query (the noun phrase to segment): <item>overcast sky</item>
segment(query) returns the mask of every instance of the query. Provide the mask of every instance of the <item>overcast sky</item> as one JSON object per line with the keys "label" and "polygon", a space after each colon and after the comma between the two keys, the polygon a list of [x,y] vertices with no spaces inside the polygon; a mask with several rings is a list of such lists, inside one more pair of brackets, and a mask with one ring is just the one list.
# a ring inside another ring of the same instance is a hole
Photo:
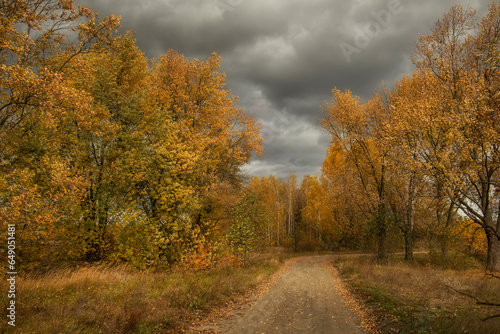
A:
{"label": "overcast sky", "polygon": [[321,105],[331,100],[331,90],[336,87],[342,90],[349,89],[363,99],[368,99],[383,82],[389,84],[414,71],[410,56],[419,35],[428,34],[434,23],[455,3],[470,5],[477,10],[480,18],[486,13],[489,0],[454,1],[450,0],[196,0],[90,0],[77,2],[86,4],[103,17],[112,13],[121,16],[124,29],[136,32],[137,43],[148,58],[155,58],[173,48],[189,58],[207,59],[213,51],[222,57],[221,66],[227,77],[227,86],[240,100],[240,107],[250,111],[264,125],[264,156],[255,158],[245,169],[248,174],[259,176],[273,174],[284,179],[291,173],[297,174],[300,180],[303,175],[319,173],[330,138],[318,128],[318,121],[321,117]]}

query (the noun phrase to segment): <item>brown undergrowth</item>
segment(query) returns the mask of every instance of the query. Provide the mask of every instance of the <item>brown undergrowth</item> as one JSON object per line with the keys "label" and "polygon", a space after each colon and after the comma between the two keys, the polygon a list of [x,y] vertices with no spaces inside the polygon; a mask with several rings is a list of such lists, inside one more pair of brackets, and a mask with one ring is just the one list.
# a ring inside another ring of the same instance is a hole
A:
{"label": "brown undergrowth", "polygon": [[460,260],[449,261],[445,268],[432,263],[426,254],[418,254],[413,264],[408,264],[399,256],[393,256],[388,266],[377,266],[373,259],[367,256],[340,258],[335,262],[344,280],[352,291],[368,305],[378,324],[378,329],[384,333],[500,333],[500,317],[485,321],[481,320],[500,313],[500,308],[486,305],[478,305],[475,299],[466,295],[495,304],[500,302],[500,280],[486,275],[479,265],[475,264],[468,258],[466,263]]}
{"label": "brown undergrowth", "polygon": [[[226,267],[205,271],[188,271],[149,273],[139,273],[122,267],[101,265],[67,269],[55,269],[40,275],[29,275],[25,277],[18,277],[16,303],[16,333],[178,333],[183,331],[192,321],[216,306],[226,302],[263,282],[277,270],[286,255],[262,254],[254,257],[246,267]],[[7,332],[11,329],[4,320],[0,325],[0,332]],[[6,309],[8,301],[6,292],[0,298],[0,302]],[[0,291],[9,291],[5,281],[0,283]]]}

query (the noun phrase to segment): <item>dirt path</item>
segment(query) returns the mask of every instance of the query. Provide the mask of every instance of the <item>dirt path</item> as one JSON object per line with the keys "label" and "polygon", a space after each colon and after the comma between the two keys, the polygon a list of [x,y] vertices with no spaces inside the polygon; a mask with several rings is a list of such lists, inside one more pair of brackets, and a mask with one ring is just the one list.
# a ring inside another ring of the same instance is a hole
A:
{"label": "dirt path", "polygon": [[268,290],[240,309],[234,310],[232,315],[227,318],[196,328],[196,332],[226,333],[237,334],[270,333],[274,334],[311,333],[319,334],[324,333],[366,333],[358,324],[358,316],[347,306],[340,280],[336,271],[330,264],[334,257],[330,256],[317,256],[302,258],[293,261],[287,266]]}

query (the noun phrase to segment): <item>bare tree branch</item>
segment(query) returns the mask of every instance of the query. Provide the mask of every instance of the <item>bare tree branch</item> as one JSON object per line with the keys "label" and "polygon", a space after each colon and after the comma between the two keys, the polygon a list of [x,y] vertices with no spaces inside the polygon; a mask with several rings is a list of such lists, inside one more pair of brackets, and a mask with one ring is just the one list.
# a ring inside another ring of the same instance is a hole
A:
{"label": "bare tree branch", "polygon": [[[500,307],[500,303],[496,303],[484,300],[472,295],[456,289],[448,285],[446,285],[446,287],[463,296],[465,296],[474,300],[476,300],[475,301],[477,305],[495,307]],[[487,321],[496,318],[500,317],[500,314],[496,315],[494,315],[486,317],[487,318],[482,318],[481,321]],[[497,276],[491,275],[492,276],[498,278]],[[491,274],[487,274],[488,276]]]}

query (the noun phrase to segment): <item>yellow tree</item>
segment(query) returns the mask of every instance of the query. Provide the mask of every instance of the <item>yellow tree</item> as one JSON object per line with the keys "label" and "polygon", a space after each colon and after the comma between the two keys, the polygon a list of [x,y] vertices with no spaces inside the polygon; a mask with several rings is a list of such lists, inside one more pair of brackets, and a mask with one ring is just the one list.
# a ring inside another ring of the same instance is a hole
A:
{"label": "yellow tree", "polygon": [[411,164],[404,153],[400,151],[398,146],[393,146],[388,159],[388,168],[391,172],[390,179],[388,182],[388,187],[387,201],[391,211],[391,217],[394,222],[400,229],[403,235],[405,243],[405,260],[409,262],[413,262],[413,255],[415,232],[416,227],[419,222],[416,218],[422,211],[426,211],[430,208],[429,202],[424,199],[428,194],[428,185],[425,174],[420,170],[411,168]]}
{"label": "yellow tree", "polygon": [[318,241],[323,247],[325,246],[329,249],[335,248],[335,245],[338,245],[342,237],[339,222],[335,220],[333,215],[334,211],[331,205],[329,194],[327,181],[323,177],[320,181],[317,176],[309,177],[309,176],[305,178],[306,200],[306,204],[302,211],[302,216],[304,220],[308,225],[310,232],[315,231],[315,235],[317,235]]}
{"label": "yellow tree", "polygon": [[469,62],[474,64],[472,71],[472,84],[468,93],[470,99],[466,103],[471,114],[470,129],[475,132],[472,141],[468,132],[464,135],[465,147],[469,149],[469,155],[466,161],[470,166],[467,170],[468,185],[473,187],[473,195],[467,196],[465,191],[459,189],[461,203],[469,217],[484,229],[487,239],[487,270],[500,271],[500,203],[498,182],[500,178],[498,174],[500,167],[499,155],[500,151],[500,88],[499,84],[500,74],[499,54],[500,38],[500,4],[495,2],[490,5],[488,12],[477,27],[477,31],[471,42],[473,51]]}
{"label": "yellow tree", "polygon": [[[94,45],[113,43],[112,33],[120,23],[116,17],[110,17],[98,23],[93,13],[87,8],[74,6],[72,1],[39,0],[35,1],[2,1],[0,6],[0,195],[3,206],[0,214],[3,222],[16,224],[19,232],[18,247],[21,260],[25,263],[43,258],[48,248],[47,243],[52,242],[55,236],[65,234],[64,223],[77,218],[74,214],[78,208],[74,201],[81,193],[84,182],[69,169],[65,159],[58,154],[63,144],[57,126],[61,115],[67,112],[86,114],[91,102],[88,96],[82,95],[69,85],[62,71],[77,55],[89,52]],[[67,32],[76,43],[71,43]]]}
{"label": "yellow tree", "polygon": [[251,179],[246,189],[257,197],[261,201],[263,206],[269,215],[270,219],[265,229],[265,238],[269,246],[273,244],[277,246],[287,245],[292,242],[287,230],[290,222],[289,218],[290,184],[292,184],[292,202],[295,198],[295,189],[293,189],[293,180],[286,183],[282,180],[277,178],[272,174],[267,177],[264,176],[259,179],[255,177]]}
{"label": "yellow tree", "polygon": [[322,173],[322,182],[327,186],[328,196],[328,204],[330,208],[332,216],[332,221],[339,230],[339,236],[336,248],[342,246],[355,249],[361,246],[365,221],[370,218],[370,214],[366,211],[367,206],[366,199],[363,195],[364,192],[361,184],[355,173],[355,168],[350,161],[346,153],[344,152],[340,143],[335,142],[328,148],[326,158],[321,167]]}
{"label": "yellow tree", "polygon": [[[0,75],[2,79],[0,85],[0,130],[3,134],[22,124],[25,119],[36,113],[38,107],[46,98],[47,91],[42,88],[53,80],[54,72],[58,72],[72,60],[76,55],[89,52],[93,45],[110,43],[113,39],[112,33],[119,25],[119,20],[112,15],[101,22],[97,22],[96,18],[90,9],[83,7],[75,7],[72,0],[39,0],[17,1],[5,0],[0,5],[0,20],[2,24],[0,30]],[[69,42],[68,33],[78,35],[76,45]],[[54,66],[53,59],[56,54],[58,60]]]}
{"label": "yellow tree", "polygon": [[415,62],[420,69],[432,72],[439,81],[441,91],[445,94],[446,99],[441,107],[450,117],[444,124],[451,124],[450,131],[453,135],[453,149],[445,152],[441,155],[442,161],[450,161],[449,165],[444,165],[439,171],[446,181],[446,189],[450,194],[450,198],[475,222],[484,228],[488,239],[487,270],[500,271],[500,240],[499,235],[500,221],[495,218],[498,214],[497,174],[499,169],[498,158],[499,147],[497,93],[498,44],[500,40],[500,24],[499,5],[495,3],[490,5],[489,11],[479,24],[475,25],[475,10],[454,5],[436,24],[430,35],[421,37],[416,50]]}
{"label": "yellow tree", "polygon": [[380,95],[375,96],[366,103],[362,103],[348,91],[343,93],[334,88],[331,104],[325,106],[324,111],[325,115],[321,123],[322,127],[332,135],[332,143],[338,143],[354,165],[358,176],[363,188],[364,195],[368,200],[368,210],[375,224],[378,238],[378,249],[377,258],[380,263],[384,263],[388,260],[387,245],[388,215],[386,198],[387,194],[387,156],[389,148],[381,143],[383,139],[383,127],[389,112]]}
{"label": "yellow tree", "polygon": [[289,237],[296,236],[295,221],[294,208],[296,189],[297,191],[297,176],[293,174],[290,174],[286,185],[287,189],[287,197],[288,195],[287,208],[287,236]]}
{"label": "yellow tree", "polygon": [[159,58],[153,65],[153,86],[156,91],[157,102],[160,109],[170,114],[174,122],[178,124],[182,139],[190,143],[192,149],[202,157],[197,167],[204,174],[200,178],[200,185],[205,186],[217,179],[238,182],[239,167],[243,164],[249,162],[253,154],[261,154],[262,150],[261,145],[260,126],[250,114],[236,107],[237,99],[224,89],[225,74],[219,72],[220,57],[214,54],[206,61],[194,60],[190,61],[173,51]]}
{"label": "yellow tree", "polygon": [[454,129],[454,124],[459,121],[459,116],[450,113],[445,107],[447,99],[438,80],[432,73],[417,71],[410,77],[406,77],[396,83],[390,97],[392,112],[386,131],[386,137],[389,144],[392,148],[390,161],[394,164],[392,170],[402,177],[393,179],[397,184],[390,188],[393,190],[392,202],[393,210],[402,227],[405,237],[411,232],[413,224],[412,214],[415,205],[419,205],[417,199],[422,200],[423,191],[433,200],[429,208],[434,211],[435,222],[430,226],[432,234],[437,236],[443,257],[447,257],[450,229],[456,215],[457,207],[446,191],[447,182],[443,170],[454,165],[453,151],[457,133]]}
{"label": "yellow tree", "polygon": [[275,239],[275,243],[277,247],[283,246],[285,238],[286,216],[286,189],[282,180],[275,177],[272,174],[268,179],[268,183],[269,191],[272,195],[271,196],[272,202],[268,203],[274,213],[274,225],[273,227]]}
{"label": "yellow tree", "polygon": [[84,196],[79,200],[83,214],[81,224],[83,240],[79,243],[86,246],[85,252],[87,260],[97,260],[102,258],[107,230],[116,214],[123,214],[136,205],[128,201],[129,184],[135,168],[140,160],[137,151],[146,151],[144,123],[146,122],[146,96],[143,88],[147,82],[147,60],[137,48],[131,36],[126,35],[111,46],[96,46],[94,52],[77,56],[63,70],[68,82],[82,95],[91,98],[91,104],[88,112],[76,114],[69,112],[60,118],[59,130],[63,144],[61,154],[66,158],[75,174],[86,181]]}
{"label": "yellow tree", "polygon": [[[18,248],[25,254],[30,247],[30,256],[38,256],[42,241],[51,246],[69,242],[64,249],[69,256],[85,254],[88,260],[97,260],[106,255],[107,238],[115,238],[122,225],[135,225],[119,240],[141,236],[143,245],[153,244],[167,260],[177,261],[193,239],[202,239],[202,221],[208,222],[212,218],[214,190],[241,184],[240,167],[261,151],[260,125],[248,113],[236,107],[237,100],[224,87],[224,74],[219,72],[219,58],[215,54],[206,61],[189,61],[172,51],[153,62],[148,70],[148,61],[136,46],[130,34],[120,37],[114,35],[120,21],[112,15],[100,22],[88,8],[74,6],[72,0],[40,0],[8,1],[0,3],[0,194],[2,222],[19,224],[19,229],[25,232]],[[148,221],[147,231],[142,231],[138,226]],[[155,240],[148,239],[147,234],[155,234]]]}
{"label": "yellow tree", "polygon": [[[264,176],[260,178],[253,175],[250,179],[247,185],[244,190],[252,194],[256,197],[262,202],[264,209],[271,218],[273,215],[272,203],[274,203],[273,197],[273,193],[270,189],[268,185],[268,179]],[[264,227],[264,239],[267,245],[270,245],[272,240],[272,219]]]}
{"label": "yellow tree", "polygon": [[[192,164],[190,177],[195,196],[202,200],[211,185],[222,182],[228,182],[236,186],[241,183],[240,167],[251,160],[252,154],[261,154],[262,149],[261,145],[260,126],[248,112],[237,108],[237,99],[224,89],[225,74],[219,72],[219,66],[220,58],[214,54],[205,61],[195,60],[189,61],[172,50],[165,55],[153,62],[151,82],[152,96],[160,117],[168,118],[175,128],[180,141],[196,157],[190,160]],[[196,223],[200,224],[204,216],[210,215],[210,207],[201,202],[202,206],[196,215]]]}

